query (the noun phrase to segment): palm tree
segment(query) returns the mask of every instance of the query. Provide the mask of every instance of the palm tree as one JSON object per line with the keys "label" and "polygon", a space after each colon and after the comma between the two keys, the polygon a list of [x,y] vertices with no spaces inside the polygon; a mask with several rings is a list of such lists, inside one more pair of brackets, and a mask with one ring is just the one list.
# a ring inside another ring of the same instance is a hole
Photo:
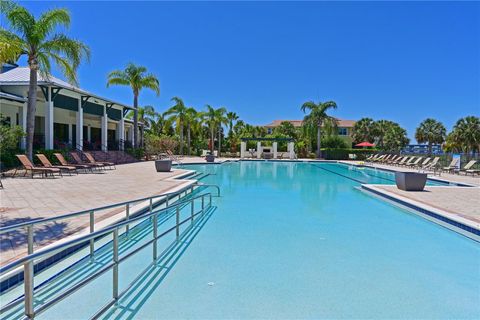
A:
{"label": "palm tree", "polygon": [[239,117],[235,112],[229,112],[226,114],[227,122],[228,120],[229,130],[229,136],[231,136],[233,132],[234,121],[236,121],[240,118]]}
{"label": "palm tree", "polygon": [[11,27],[12,32],[0,27],[0,64],[17,61],[22,56],[26,56],[30,70],[27,109],[26,155],[32,160],[37,93],[37,86],[38,72],[47,79],[51,69],[51,61],[55,63],[70,83],[77,84],[76,72],[83,58],[90,59],[90,50],[84,43],[70,38],[63,33],[56,31],[61,27],[69,28],[70,22],[70,12],[65,9],[54,9],[42,13],[38,19],[25,8],[7,1],[0,1],[0,8]]}
{"label": "palm tree", "polygon": [[398,124],[388,120],[379,120],[375,122],[375,123],[373,132],[375,137],[376,142],[376,146],[381,149],[385,148],[384,147],[384,138],[387,133],[392,127],[393,126]]}
{"label": "palm tree", "polygon": [[[225,108],[221,108],[215,109],[211,106],[210,105],[206,105],[207,111],[203,113],[202,112],[203,122],[206,123],[209,129],[210,133],[210,142],[211,140],[210,149],[210,150],[213,155],[214,147],[214,143],[215,131],[221,124],[224,118],[224,113],[225,115],[226,110]],[[219,150],[220,148],[220,140],[219,142]],[[221,133],[219,130],[219,137]]]}
{"label": "palm tree", "polygon": [[419,126],[416,130],[415,137],[418,143],[428,143],[428,151],[431,156],[432,150],[432,144],[436,143],[440,144],[444,142],[446,137],[446,129],[441,122],[439,122],[431,118],[429,118],[421,122]]}
{"label": "palm tree", "polygon": [[453,130],[451,134],[451,139],[459,148],[465,152],[476,151],[480,151],[480,118],[473,116],[467,116],[467,117],[459,119],[454,126]]}
{"label": "palm tree", "polygon": [[375,142],[375,122],[373,119],[369,118],[363,118],[358,121],[355,124],[353,128],[353,141],[357,143],[364,142],[364,141],[371,142],[371,143]]}
{"label": "palm tree", "polygon": [[[117,85],[130,86],[133,92],[134,98],[133,102],[134,110],[134,148],[139,146],[138,139],[138,97],[142,89],[144,88],[153,90],[158,96],[160,93],[159,81],[155,75],[147,72],[145,67],[136,65],[129,62],[124,70],[115,70],[109,73],[107,77],[107,88],[111,85]],[[142,141],[141,145],[143,145]]]}
{"label": "palm tree", "polygon": [[226,116],[226,108],[222,107],[216,110],[217,115],[218,131],[218,155],[220,158],[221,154],[221,137],[223,130],[222,124],[223,125],[227,125],[228,123],[228,119]]}
{"label": "palm tree", "polygon": [[[140,132],[140,142],[142,149],[144,146],[144,139],[145,127],[147,123],[150,125],[153,119],[156,115],[156,113],[154,107],[149,105],[149,106],[142,107],[138,107],[138,112],[139,122],[143,124],[142,125]],[[134,116],[134,111],[132,111],[127,114],[127,118],[132,119]]]}
{"label": "palm tree", "polygon": [[176,104],[165,112],[165,115],[171,115],[170,119],[176,122],[176,128],[179,133],[180,139],[180,154],[184,155],[183,154],[184,136],[184,124],[186,123],[187,113],[188,108],[185,105],[182,99],[178,97],[174,97],[170,100]]}
{"label": "palm tree", "polygon": [[333,101],[322,102],[316,103],[312,101],[309,101],[304,103],[301,107],[301,109],[304,113],[308,110],[311,112],[305,116],[304,121],[308,123],[309,122],[316,126],[317,132],[317,147],[316,154],[319,159],[321,155],[321,131],[323,126],[327,126],[336,127],[337,121],[336,119],[328,115],[327,112],[330,109],[337,109],[337,104]]}
{"label": "palm tree", "polygon": [[187,154],[191,156],[191,135],[192,127],[194,127],[197,123],[198,117],[199,119],[198,113],[193,107],[189,107],[186,111],[186,116],[185,120],[187,127]]}

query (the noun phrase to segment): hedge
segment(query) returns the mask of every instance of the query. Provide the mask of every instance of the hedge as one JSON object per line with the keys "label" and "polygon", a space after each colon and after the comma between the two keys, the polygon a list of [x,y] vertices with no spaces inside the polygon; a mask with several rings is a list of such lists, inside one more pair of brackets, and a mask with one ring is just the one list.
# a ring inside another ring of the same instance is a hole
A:
{"label": "hedge", "polygon": [[349,154],[355,154],[356,156],[356,160],[363,160],[369,155],[378,151],[379,150],[373,149],[340,149],[326,148],[322,148],[321,150],[322,156],[324,159],[329,160],[349,160]]}

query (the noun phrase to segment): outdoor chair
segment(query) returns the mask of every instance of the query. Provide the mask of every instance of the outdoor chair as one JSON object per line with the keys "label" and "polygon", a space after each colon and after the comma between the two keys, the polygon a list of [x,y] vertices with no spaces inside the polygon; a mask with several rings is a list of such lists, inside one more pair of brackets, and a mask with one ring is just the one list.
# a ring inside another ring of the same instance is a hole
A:
{"label": "outdoor chair", "polygon": [[456,168],[457,170],[457,165],[459,162],[460,158],[453,158],[451,162],[448,166],[442,168],[443,173],[444,172],[449,172],[447,173],[454,172]]}
{"label": "outdoor chair", "polygon": [[92,166],[85,164],[76,164],[68,163],[64,157],[61,153],[54,153],[54,155],[57,159],[61,165],[61,166],[65,166],[74,167],[77,169],[82,169],[86,172],[87,170],[91,172],[92,172]]}
{"label": "outdoor chair", "polygon": [[115,163],[106,161],[96,161],[94,157],[88,152],[84,152],[84,154],[89,162],[92,164],[101,164],[105,166],[109,166],[109,169],[116,169]]}
{"label": "outdoor chair", "polygon": [[416,167],[420,169],[427,165],[432,159],[427,157],[422,163],[416,165]]}
{"label": "outdoor chair", "polygon": [[424,158],[420,156],[421,157],[419,157],[414,161],[406,164],[407,167],[417,167],[422,159]]}
{"label": "outdoor chair", "polygon": [[[24,176],[26,176],[29,170],[31,173],[31,177],[33,178],[35,173],[40,173],[42,177],[46,177],[49,175],[53,177],[55,173],[58,173],[61,177],[61,170],[57,168],[48,168],[35,166],[35,165],[31,163],[31,162],[26,155],[16,155],[17,159],[18,158],[25,170],[25,172]],[[15,171],[13,175],[14,176],[16,175],[17,169],[15,169]]]}
{"label": "outdoor chair", "polygon": [[477,162],[477,160],[470,160],[462,169],[454,171],[457,172],[460,174],[462,172],[466,174],[464,175],[468,175],[470,172],[472,175],[472,176],[476,174],[480,174],[480,169],[472,169],[472,168]]}
{"label": "outdoor chair", "polygon": [[402,165],[412,157],[406,156],[404,157],[399,161],[393,164],[399,166],[401,166]]}
{"label": "outdoor chair", "polygon": [[105,166],[103,164],[99,163],[87,163],[83,162],[81,158],[78,153],[74,152],[70,152],[70,154],[73,159],[77,164],[86,165],[90,166],[91,168],[100,169],[104,169]]}
{"label": "outdoor chair", "polygon": [[78,174],[76,167],[72,166],[66,166],[62,165],[58,166],[56,165],[52,165],[52,164],[47,157],[43,154],[36,154],[36,156],[40,161],[44,167],[49,168],[57,168],[61,170],[62,171],[68,172],[70,176],[72,173]]}

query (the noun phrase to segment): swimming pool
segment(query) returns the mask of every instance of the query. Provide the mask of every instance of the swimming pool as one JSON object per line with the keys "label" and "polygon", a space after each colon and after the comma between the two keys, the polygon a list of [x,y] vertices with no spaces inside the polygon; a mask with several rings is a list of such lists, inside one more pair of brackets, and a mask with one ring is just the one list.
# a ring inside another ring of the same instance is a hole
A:
{"label": "swimming pool", "polygon": [[[223,197],[213,199],[215,206],[178,245],[176,249],[167,252],[157,267],[149,267],[151,256],[150,249],[120,265],[121,285],[125,286],[142,270],[149,268],[146,273],[119,302],[101,317],[106,319],[137,318],[141,319],[162,318],[224,319],[229,318],[453,318],[475,319],[480,316],[480,243],[356,190],[360,183],[392,183],[392,174],[368,169],[361,170],[340,164],[242,161],[215,165],[192,165],[187,168],[206,173],[202,183],[220,185]],[[82,319],[91,317],[111,295],[111,273],[107,273],[40,315],[38,319],[57,319],[61,318]],[[39,299],[54,295],[56,290],[79,277],[78,272],[88,273],[112,259],[107,246],[94,263],[87,261],[52,285],[46,284]],[[125,247],[139,245],[149,236],[148,226],[142,226],[121,243]],[[17,318],[13,312],[6,319]],[[174,216],[164,216],[166,221]]]}

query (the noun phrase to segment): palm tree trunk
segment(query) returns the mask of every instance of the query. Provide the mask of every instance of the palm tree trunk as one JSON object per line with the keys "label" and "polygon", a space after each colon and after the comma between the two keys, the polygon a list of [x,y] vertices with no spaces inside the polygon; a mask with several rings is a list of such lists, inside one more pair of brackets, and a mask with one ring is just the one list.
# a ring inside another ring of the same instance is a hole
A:
{"label": "palm tree trunk", "polygon": [[188,123],[187,128],[187,153],[190,157],[191,153],[191,132],[190,123]]}
{"label": "palm tree trunk", "polygon": [[432,154],[432,144],[430,141],[428,144],[428,152],[431,157]]}
{"label": "palm tree trunk", "polygon": [[212,156],[214,152],[214,129],[212,125],[211,132],[211,144],[210,149]]}
{"label": "palm tree trunk", "polygon": [[321,123],[319,123],[317,129],[317,158],[320,158],[321,156]]}
{"label": "palm tree trunk", "polygon": [[27,125],[26,131],[27,135],[26,136],[26,154],[29,159],[33,162],[33,142],[34,136],[35,116],[36,110],[37,88],[37,69],[30,64],[30,73],[29,86],[27,108],[27,122],[26,127]]}
{"label": "palm tree trunk", "polygon": [[184,140],[183,135],[184,137],[183,130],[183,125],[181,122],[179,127],[180,131],[180,154],[183,155],[183,148]]}
{"label": "palm tree trunk", "polygon": [[138,127],[138,93],[135,93],[134,91],[134,133],[133,148],[137,148],[139,139],[138,138],[139,134]]}
{"label": "palm tree trunk", "polygon": [[219,127],[218,136],[218,157],[220,157],[221,153],[221,126]]}

